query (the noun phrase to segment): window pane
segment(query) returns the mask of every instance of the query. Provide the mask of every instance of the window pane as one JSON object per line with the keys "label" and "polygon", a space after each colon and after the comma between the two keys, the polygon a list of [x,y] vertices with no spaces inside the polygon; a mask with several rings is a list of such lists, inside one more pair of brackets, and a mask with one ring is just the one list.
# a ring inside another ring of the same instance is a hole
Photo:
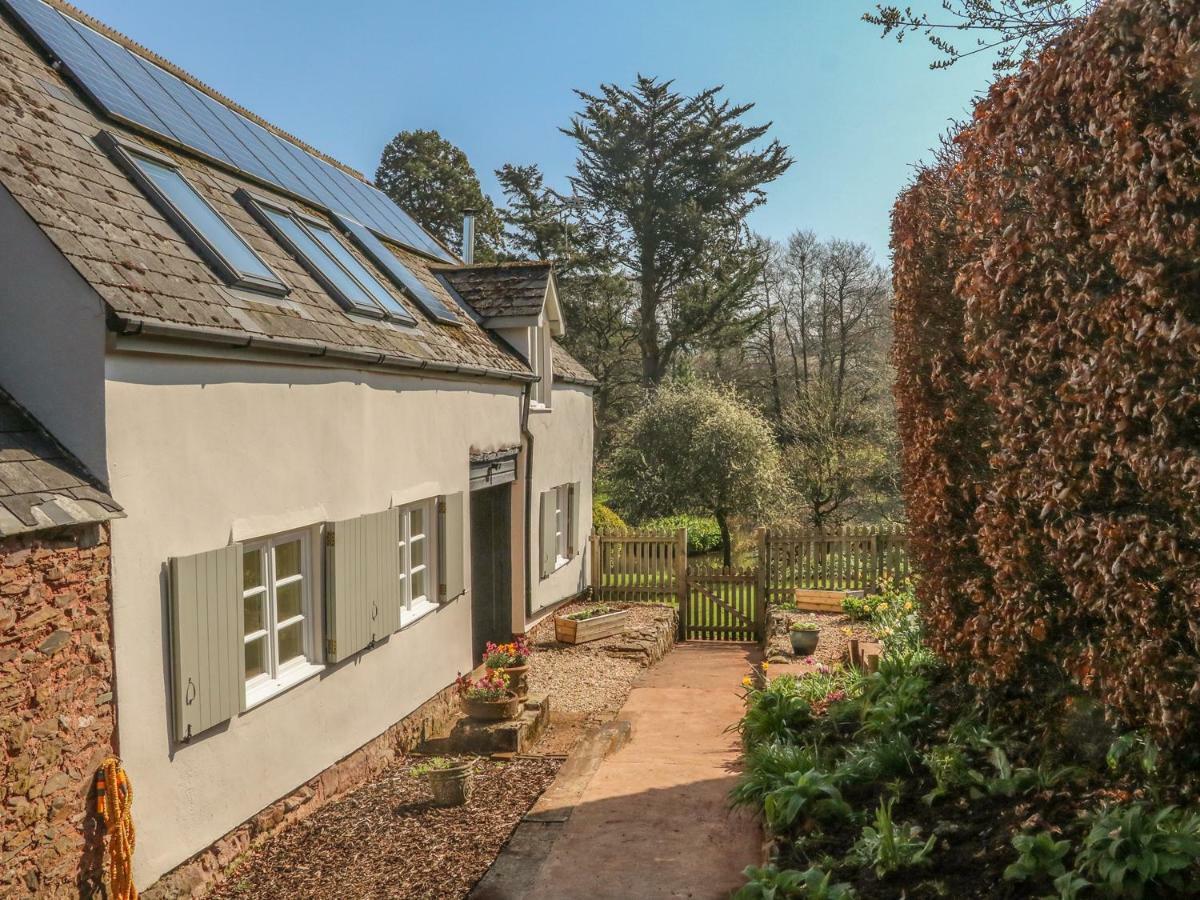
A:
{"label": "window pane", "polygon": [[422,598],[425,594],[425,577],[426,573],[423,569],[418,571],[414,571],[411,576],[411,597],[414,601]]}
{"label": "window pane", "polygon": [[424,527],[424,521],[423,508],[419,507],[410,510],[410,535],[415,536],[423,535],[425,530]]}
{"label": "window pane", "polygon": [[310,224],[308,229],[333,257],[339,262],[361,283],[377,302],[391,313],[409,321],[415,321],[403,306],[388,291],[329,230]]}
{"label": "window pane", "polygon": [[331,282],[336,290],[344,296],[345,301],[353,305],[378,308],[372,299],[341,267],[336,264],[304,228],[290,215],[269,207],[264,207],[265,213],[278,230]]}
{"label": "window pane", "polygon": [[426,542],[423,536],[421,539],[412,541],[411,546],[410,567],[415,567],[425,564],[425,554]]}
{"label": "window pane", "polygon": [[298,622],[281,630],[278,635],[279,661],[280,665],[303,655],[303,622]]}
{"label": "window pane", "polygon": [[264,606],[266,592],[260,592],[244,598],[244,634],[248,635],[261,630],[265,627]]}
{"label": "window pane", "polygon": [[249,680],[259,675],[265,674],[267,670],[266,653],[266,636],[245,644],[245,659],[246,679]]}
{"label": "window pane", "polygon": [[298,539],[284,544],[277,545],[274,550],[275,572],[275,580],[279,581],[291,576],[301,574],[301,541]]}
{"label": "window pane", "polygon": [[260,547],[259,549],[248,550],[243,553],[243,590],[248,590],[265,585],[265,580],[263,570],[263,553]]}
{"label": "window pane", "polygon": [[283,622],[302,613],[302,582],[297,581],[277,589],[276,596],[277,622]]}
{"label": "window pane", "polygon": [[266,265],[233,229],[195,190],[177,170],[139,156],[133,156],[137,166],[166,196],[179,212],[235,269],[244,274],[257,276],[275,282],[279,281]]}

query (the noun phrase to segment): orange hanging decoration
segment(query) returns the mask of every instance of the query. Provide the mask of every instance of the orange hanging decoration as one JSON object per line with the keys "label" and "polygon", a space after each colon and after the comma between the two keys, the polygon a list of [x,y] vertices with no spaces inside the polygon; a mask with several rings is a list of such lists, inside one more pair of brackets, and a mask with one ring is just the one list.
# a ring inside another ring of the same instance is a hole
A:
{"label": "orange hanging decoration", "polygon": [[104,760],[96,777],[96,792],[97,814],[103,819],[108,837],[108,858],[109,896],[114,900],[137,900],[138,894],[132,879],[132,860],[135,844],[135,833],[131,813],[133,794],[131,783],[117,756],[110,756]]}

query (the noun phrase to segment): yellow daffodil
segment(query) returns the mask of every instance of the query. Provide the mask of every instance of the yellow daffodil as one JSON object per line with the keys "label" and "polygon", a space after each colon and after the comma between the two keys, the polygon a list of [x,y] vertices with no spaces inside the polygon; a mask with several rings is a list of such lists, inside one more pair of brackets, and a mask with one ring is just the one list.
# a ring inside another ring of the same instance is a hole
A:
{"label": "yellow daffodil", "polygon": [[752,681],[751,677],[747,675],[743,677],[742,682],[743,686],[749,687],[752,685]]}
{"label": "yellow daffodil", "polygon": [[849,636],[853,634],[853,630],[849,627],[842,627],[841,631],[845,635]]}
{"label": "yellow daffodil", "polygon": [[880,605],[876,608],[880,611],[886,611],[888,608],[888,604],[885,602],[878,604]]}
{"label": "yellow daffodil", "polygon": [[911,601],[906,601],[904,605],[904,609],[907,610],[911,610],[913,609],[913,605]]}
{"label": "yellow daffodil", "polygon": [[769,665],[771,665],[767,662],[763,662],[761,665],[762,670],[765,672],[769,669]]}

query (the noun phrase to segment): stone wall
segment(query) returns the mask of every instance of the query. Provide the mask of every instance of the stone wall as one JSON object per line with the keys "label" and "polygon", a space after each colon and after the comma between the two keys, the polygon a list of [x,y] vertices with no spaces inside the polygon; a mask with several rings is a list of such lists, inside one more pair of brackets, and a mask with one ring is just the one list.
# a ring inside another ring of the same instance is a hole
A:
{"label": "stone wall", "polygon": [[0,540],[0,789],[0,896],[74,897],[96,893],[102,868],[102,854],[96,819],[90,814],[94,771],[114,747],[114,728],[108,535],[106,526],[90,526],[61,531],[21,535]]}
{"label": "stone wall", "polygon": [[460,714],[457,693],[451,684],[388,730],[340,761],[326,769],[286,796],[281,798],[160,879],[141,894],[144,900],[164,900],[168,898],[201,897],[222,880],[243,854],[250,848],[311,814],[329,802],[365,784],[435,733],[439,733]]}

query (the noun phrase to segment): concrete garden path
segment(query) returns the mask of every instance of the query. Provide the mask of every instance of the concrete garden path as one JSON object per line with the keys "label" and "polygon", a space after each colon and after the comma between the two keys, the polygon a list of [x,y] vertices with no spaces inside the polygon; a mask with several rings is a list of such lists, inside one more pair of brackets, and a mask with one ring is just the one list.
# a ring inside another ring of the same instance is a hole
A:
{"label": "concrete garden path", "polygon": [[742,885],[741,869],[758,861],[761,835],[753,815],[729,812],[727,796],[735,781],[741,754],[738,736],[725,730],[741,717],[740,681],[759,657],[757,647],[736,644],[682,643],[635,684],[618,717],[633,725],[629,744],[603,760],[587,785],[526,896],[532,900],[594,900],[604,898],[725,898]]}

